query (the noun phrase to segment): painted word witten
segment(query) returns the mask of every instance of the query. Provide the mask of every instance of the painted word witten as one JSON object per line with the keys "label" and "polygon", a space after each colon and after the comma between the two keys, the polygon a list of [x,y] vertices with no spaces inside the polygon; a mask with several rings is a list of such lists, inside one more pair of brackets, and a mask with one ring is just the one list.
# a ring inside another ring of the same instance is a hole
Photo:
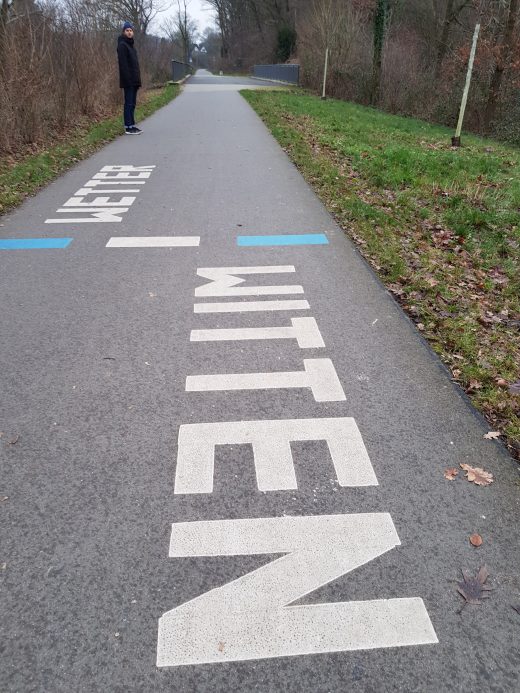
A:
{"label": "painted word witten", "polygon": [[[236,661],[356,650],[432,644],[438,640],[422,599],[413,597],[296,605],[292,603],[401,545],[393,521],[388,513],[367,513],[183,522],[172,525],[169,556],[173,558],[278,554],[273,561],[223,586],[211,590],[163,614],[159,621],[157,663],[160,667]],[[259,492],[294,491],[298,487],[291,442],[326,441],[339,487],[378,486],[376,475],[356,422],[352,417],[276,419],[272,420],[226,421],[180,425],[174,494],[209,494],[213,492],[216,446],[251,444]],[[315,402],[341,402],[347,399],[331,359],[323,358],[304,358],[301,370],[280,372],[199,374],[186,377],[186,391],[200,393],[247,390],[307,389]],[[294,265],[274,266],[199,268],[198,275],[211,281],[195,289],[195,297],[245,297],[304,294],[302,285],[244,285],[244,276],[295,273]],[[197,329],[191,331],[191,342],[211,342],[285,340],[298,349],[322,349],[326,346],[314,317],[291,317],[285,326],[216,328]],[[306,300],[248,300],[196,303],[195,313],[238,313],[304,310],[311,308]],[[315,459],[318,470],[323,460]]]}

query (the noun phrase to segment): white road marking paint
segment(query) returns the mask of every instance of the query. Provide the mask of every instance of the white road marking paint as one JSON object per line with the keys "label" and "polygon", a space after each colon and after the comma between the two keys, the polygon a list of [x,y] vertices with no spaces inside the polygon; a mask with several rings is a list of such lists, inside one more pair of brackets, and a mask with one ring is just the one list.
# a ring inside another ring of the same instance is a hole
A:
{"label": "white road marking paint", "polygon": [[128,207],[132,205],[136,198],[135,196],[122,197],[120,200],[114,201],[110,201],[110,197],[107,196],[95,197],[92,201],[87,202],[83,202],[84,197],[72,197],[64,203],[63,207],[87,208],[92,207]]}
{"label": "white road marking paint", "polygon": [[258,488],[261,492],[298,489],[293,458],[290,443],[294,441],[327,441],[339,485],[346,487],[378,486],[377,479],[358,428],[353,418],[341,417],[337,418],[293,419],[188,424],[180,425],[174,494],[209,493],[213,492],[215,445],[252,444]]}
{"label": "white road marking paint", "polygon": [[105,193],[115,193],[119,194],[124,193],[136,193],[140,192],[140,188],[127,188],[115,189],[117,188],[109,189],[102,188],[101,190],[84,187],[86,188],[80,188],[77,192],[76,190],[75,196],[83,197],[87,195],[99,194],[100,192]]}
{"label": "white road marking paint", "polygon": [[127,172],[111,173],[107,172],[105,173],[101,172],[94,175],[92,180],[106,180],[110,181],[117,180],[124,180],[127,182],[130,180],[148,179],[151,175],[151,171],[147,172],[144,171],[140,172]]}
{"label": "white road marking paint", "polygon": [[119,181],[91,180],[84,184],[86,188],[92,188],[99,187],[104,190],[103,186],[107,186],[130,185],[145,185],[146,181],[144,180],[132,180],[130,184],[127,180]]}
{"label": "white road marking paint", "polygon": [[118,248],[148,248],[171,247],[195,247],[200,245],[200,237],[196,236],[160,236],[156,237],[150,236],[144,237],[111,237],[105,247]]}
{"label": "white road marking paint", "polygon": [[88,212],[89,216],[77,217],[66,217],[47,219],[45,223],[96,223],[114,223],[123,221],[121,215],[127,212],[129,208],[96,208],[92,209],[76,208],[59,208],[56,213],[84,213]]}
{"label": "white road marking paint", "polygon": [[291,319],[292,326],[284,327],[275,327],[228,329],[217,329],[191,330],[190,341],[195,342],[222,341],[261,340],[296,339],[299,347],[303,349],[308,348],[321,348],[325,345],[314,317]]}
{"label": "white road marking paint", "polygon": [[194,313],[198,314],[207,313],[238,312],[261,312],[303,310],[309,309],[311,305],[305,300],[285,300],[275,301],[266,300],[262,301],[219,302],[203,303],[194,303]]}
{"label": "white road marking paint", "polygon": [[[128,188],[118,189],[114,186],[143,185],[150,176],[155,166],[115,165],[117,166],[105,166],[88,181],[56,211],[61,214],[80,213],[85,216],[70,218],[47,218],[44,223],[113,223],[122,221],[121,215],[126,213],[135,200],[135,196],[125,196],[115,200],[105,194],[110,193],[120,195],[127,192],[140,192],[140,188]],[[87,202],[85,198],[94,194],[99,195]]]}
{"label": "white road marking paint", "polygon": [[200,391],[245,390],[268,389],[301,388],[310,388],[316,402],[335,401],[344,401],[346,398],[331,359],[303,359],[304,371],[274,372],[266,373],[224,374],[200,375],[188,376],[186,380],[186,391],[191,392]]}
{"label": "white road marking paint", "polygon": [[221,587],[215,588],[165,613],[159,620],[157,663],[159,667],[256,659],[437,643],[437,638],[422,599],[414,598],[328,603],[294,606],[290,604],[330,582],[377,558],[401,544],[389,513],[370,514],[288,517],[179,523],[172,526],[169,557],[231,556],[282,553],[286,555]]}
{"label": "white road marking paint", "polygon": [[303,288],[298,285],[283,286],[237,287],[236,285],[246,281],[238,275],[263,274],[286,273],[295,272],[295,266],[254,266],[252,267],[233,267],[211,268],[201,268],[197,270],[197,274],[212,281],[195,289],[195,296],[202,297],[232,296],[286,294],[303,294]]}

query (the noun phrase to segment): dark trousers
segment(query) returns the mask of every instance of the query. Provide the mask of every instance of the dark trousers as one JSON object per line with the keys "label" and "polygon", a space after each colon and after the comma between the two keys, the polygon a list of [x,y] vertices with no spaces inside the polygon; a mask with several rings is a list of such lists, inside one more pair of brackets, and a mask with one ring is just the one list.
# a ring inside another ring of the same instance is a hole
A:
{"label": "dark trousers", "polygon": [[125,128],[127,128],[135,125],[134,113],[136,105],[136,99],[137,95],[138,87],[124,87],[124,122]]}

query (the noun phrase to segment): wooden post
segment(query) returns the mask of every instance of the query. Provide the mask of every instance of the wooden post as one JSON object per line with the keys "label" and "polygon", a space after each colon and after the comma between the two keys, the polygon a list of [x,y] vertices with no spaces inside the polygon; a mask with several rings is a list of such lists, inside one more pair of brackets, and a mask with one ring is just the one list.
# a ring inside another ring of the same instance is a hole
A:
{"label": "wooden post", "polygon": [[327,46],[325,56],[324,72],[323,79],[322,95],[321,98],[326,100],[326,85],[328,66],[329,49]]}
{"label": "wooden post", "polygon": [[470,57],[469,60],[465,86],[462,99],[457,127],[455,135],[452,139],[452,146],[457,147],[461,147],[461,132],[466,108],[469,90],[470,88],[473,67],[480,27],[480,23],[477,23],[475,29]]}

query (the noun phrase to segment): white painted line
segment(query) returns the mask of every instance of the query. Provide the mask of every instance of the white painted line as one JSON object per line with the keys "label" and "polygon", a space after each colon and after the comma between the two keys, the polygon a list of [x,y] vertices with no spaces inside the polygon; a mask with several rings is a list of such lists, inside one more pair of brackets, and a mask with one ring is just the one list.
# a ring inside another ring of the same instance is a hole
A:
{"label": "white painted line", "polygon": [[387,513],[369,514],[270,518],[179,523],[172,526],[170,557],[226,556],[282,553],[286,555],[221,587],[213,589],[165,613],[159,620],[157,663],[159,667],[248,660],[320,653],[438,643],[436,635],[422,600],[417,598],[313,604],[300,606],[286,606],[384,554],[400,544],[391,516]]}
{"label": "white painted line", "polygon": [[237,275],[288,273],[295,272],[294,266],[253,266],[246,267],[200,268],[196,271],[198,275],[212,281],[195,289],[195,296],[204,297],[259,295],[286,294],[304,294],[303,287],[298,285],[249,287],[236,287],[246,280]]}
{"label": "white painted line", "polygon": [[232,374],[197,375],[186,377],[186,391],[190,392],[199,391],[246,390],[296,388],[311,388],[315,401],[344,401],[346,398],[331,359],[303,359],[304,371],[287,372]]}
{"label": "white painted line", "polygon": [[118,248],[146,248],[169,247],[194,247],[200,245],[200,237],[196,236],[163,236],[155,237],[150,236],[146,237],[111,237],[105,247]]}
{"label": "white painted line", "polygon": [[[178,451],[175,480],[175,494],[213,493],[215,445],[252,444],[258,489],[262,491],[297,489],[296,473],[290,443],[294,441],[312,441],[325,440],[328,445],[339,484],[346,487],[378,486],[377,479],[358,428],[352,417],[270,420],[190,424],[181,425],[179,430]],[[320,464],[320,460],[316,460],[316,465]]]}
{"label": "white painted line", "polygon": [[194,304],[194,313],[198,314],[207,313],[240,312],[260,312],[304,310],[311,308],[309,304],[306,300],[283,300],[275,301],[266,300],[262,301],[219,302],[203,303],[198,303]]}
{"label": "white painted line", "polygon": [[190,341],[195,342],[222,341],[260,340],[283,339],[296,339],[300,348],[321,348],[325,346],[317,324],[313,317],[307,318],[291,318],[292,327],[276,327],[229,329],[219,329],[191,330]]}

